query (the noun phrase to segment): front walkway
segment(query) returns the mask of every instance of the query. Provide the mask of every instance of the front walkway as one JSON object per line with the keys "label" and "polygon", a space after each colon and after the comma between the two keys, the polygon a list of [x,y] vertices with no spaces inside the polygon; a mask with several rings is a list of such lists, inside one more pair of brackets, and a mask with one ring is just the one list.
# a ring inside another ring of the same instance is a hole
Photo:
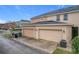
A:
{"label": "front walkway", "polygon": [[38,40],[30,38],[24,38],[20,37],[22,38],[12,38],[17,41],[30,47],[33,48],[44,51],[45,52],[50,53],[54,52],[54,51],[57,47],[57,43],[52,41],[41,40],[41,39]]}

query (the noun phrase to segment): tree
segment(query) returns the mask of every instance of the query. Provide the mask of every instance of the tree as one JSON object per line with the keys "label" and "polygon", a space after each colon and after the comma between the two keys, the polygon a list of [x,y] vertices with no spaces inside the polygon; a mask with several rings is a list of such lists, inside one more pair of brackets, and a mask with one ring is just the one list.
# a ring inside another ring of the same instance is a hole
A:
{"label": "tree", "polygon": [[79,36],[75,37],[72,41],[72,47],[73,53],[78,54],[79,52]]}

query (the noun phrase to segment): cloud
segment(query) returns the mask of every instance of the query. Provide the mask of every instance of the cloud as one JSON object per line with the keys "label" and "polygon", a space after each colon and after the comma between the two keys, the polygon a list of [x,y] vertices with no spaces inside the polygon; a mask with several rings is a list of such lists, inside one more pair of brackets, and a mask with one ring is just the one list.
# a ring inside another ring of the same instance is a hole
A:
{"label": "cloud", "polygon": [[65,5],[61,5],[57,6],[58,8],[59,9],[64,8]]}
{"label": "cloud", "polygon": [[21,9],[20,6],[16,5],[15,8],[15,9],[20,10]]}
{"label": "cloud", "polygon": [[21,15],[21,7],[17,5],[14,6],[18,14]]}
{"label": "cloud", "polygon": [[0,18],[0,23],[6,23],[6,21],[1,19]]}

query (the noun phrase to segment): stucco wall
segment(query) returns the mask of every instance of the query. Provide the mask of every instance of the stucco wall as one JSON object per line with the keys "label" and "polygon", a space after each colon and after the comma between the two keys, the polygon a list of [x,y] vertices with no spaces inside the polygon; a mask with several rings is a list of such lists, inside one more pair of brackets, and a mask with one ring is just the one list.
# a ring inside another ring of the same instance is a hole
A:
{"label": "stucco wall", "polygon": [[55,20],[56,20],[56,16],[48,16],[46,17],[41,17],[36,19],[32,19],[32,21],[30,22],[34,23],[44,21]]}
{"label": "stucco wall", "polygon": [[64,14],[61,14],[60,16],[60,20],[61,22],[65,22],[70,24],[74,24],[74,26],[78,26],[79,28],[79,12],[74,12],[72,13],[68,13],[68,20],[66,21],[64,21]]}
{"label": "stucco wall", "polygon": [[[60,30],[62,33],[62,39],[69,40],[71,40],[72,34],[71,36],[72,32],[71,32],[72,30],[71,26],[62,26],[58,25],[60,26],[52,26],[42,27],[38,27],[38,29],[42,29],[45,30],[43,29],[47,30],[58,31],[58,35]],[[47,34],[50,35],[50,33]],[[53,33],[54,35],[54,32]]]}
{"label": "stucco wall", "polygon": [[[65,21],[64,18],[64,14],[60,14],[60,22],[65,22],[73,25],[79,27],[79,12],[71,12],[73,13],[68,13],[68,20]],[[56,21],[57,20],[57,16],[55,15],[51,15],[53,16],[49,16],[36,19],[32,19],[32,23],[43,21],[53,20]],[[79,29],[78,32],[79,34]]]}
{"label": "stucco wall", "polygon": [[[79,28],[79,12],[74,12],[72,13],[68,13],[68,20],[66,21],[64,19],[64,14],[60,14],[60,22],[65,22],[69,23],[70,24],[74,24],[74,26],[78,26]],[[55,15],[51,15],[53,16],[41,17],[43,18],[32,19],[32,23],[43,21],[53,20],[56,21],[57,20],[57,16]]]}
{"label": "stucco wall", "polygon": [[74,26],[79,26],[79,12],[75,13],[72,13],[68,15],[68,20],[69,18],[68,23],[74,24]]}
{"label": "stucco wall", "polygon": [[68,14],[68,23],[75,25],[74,26],[74,27],[78,27],[78,36],[79,34],[79,12],[74,13]]}
{"label": "stucco wall", "polygon": [[63,39],[67,41],[68,45],[69,45],[72,37],[72,33],[71,30],[72,32],[72,27],[70,26],[63,26],[59,25],[57,26],[53,25],[55,26],[47,26],[33,27],[26,27],[22,29],[23,34],[22,32],[22,34],[25,36],[32,37],[36,39],[42,39],[50,41],[54,41],[59,43],[61,39],[62,40]]}

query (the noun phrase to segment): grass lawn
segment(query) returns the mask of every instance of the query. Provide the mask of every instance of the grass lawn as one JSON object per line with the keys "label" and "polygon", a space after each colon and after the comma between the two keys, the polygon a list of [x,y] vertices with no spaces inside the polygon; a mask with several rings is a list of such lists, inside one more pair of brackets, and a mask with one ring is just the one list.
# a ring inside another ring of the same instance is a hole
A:
{"label": "grass lawn", "polygon": [[62,49],[57,48],[53,53],[54,54],[72,54],[72,52],[68,51],[66,51]]}

